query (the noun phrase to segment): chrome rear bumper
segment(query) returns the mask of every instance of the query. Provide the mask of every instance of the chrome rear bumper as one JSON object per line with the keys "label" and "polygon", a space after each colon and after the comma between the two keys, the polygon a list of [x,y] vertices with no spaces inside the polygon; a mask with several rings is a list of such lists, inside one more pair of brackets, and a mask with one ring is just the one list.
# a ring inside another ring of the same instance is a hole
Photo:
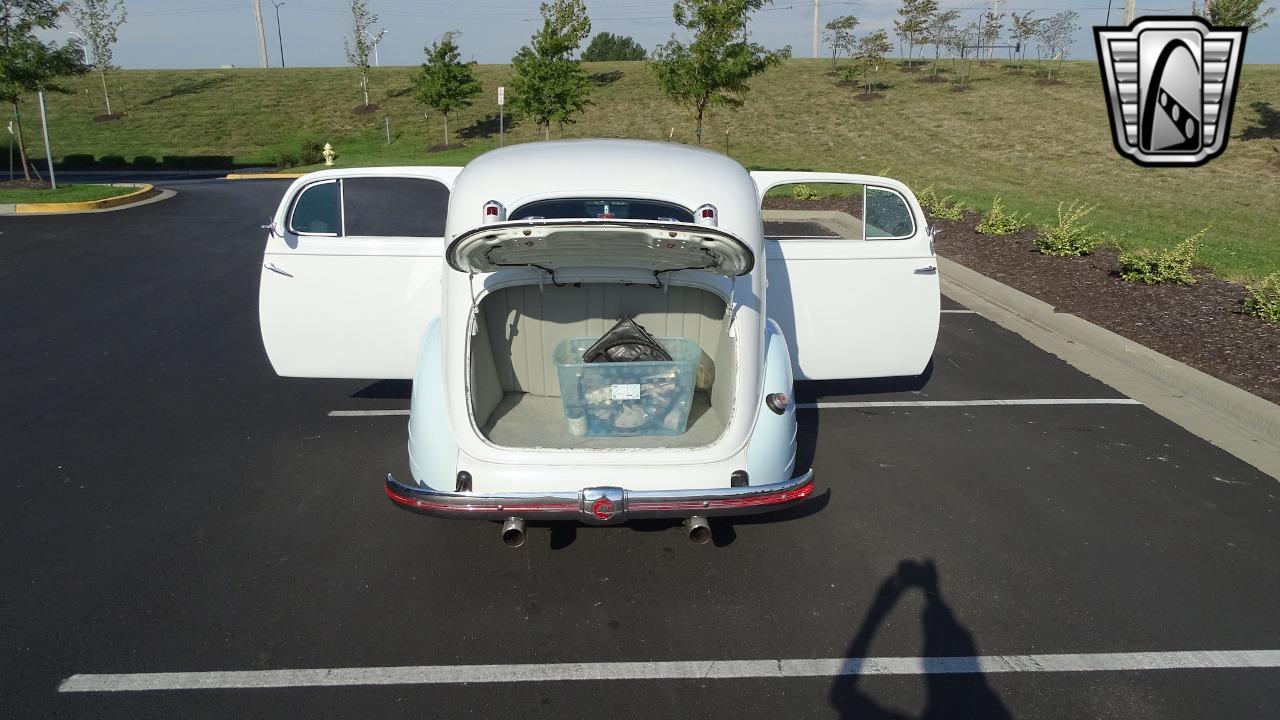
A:
{"label": "chrome rear bumper", "polygon": [[401,483],[388,473],[385,483],[385,493],[399,507],[423,514],[446,517],[499,520],[515,517],[527,520],[574,520],[597,525],[621,523],[628,519],[706,517],[753,514],[774,511],[800,502],[811,496],[815,490],[814,473],[812,469],[796,477],[782,482],[756,486],[686,490],[636,491],[615,487],[593,487],[574,492],[542,493],[513,493],[494,495],[474,493],[442,492]]}

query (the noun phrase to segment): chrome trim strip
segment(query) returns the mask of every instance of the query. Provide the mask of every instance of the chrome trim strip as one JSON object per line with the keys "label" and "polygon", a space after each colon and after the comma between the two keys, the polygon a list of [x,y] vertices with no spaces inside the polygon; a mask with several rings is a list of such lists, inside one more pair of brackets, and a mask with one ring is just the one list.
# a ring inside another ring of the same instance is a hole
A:
{"label": "chrome trim strip", "polygon": [[[679,490],[635,491],[609,487],[588,488],[575,492],[486,494],[445,492],[400,483],[388,472],[385,482],[385,493],[398,506],[417,513],[443,517],[500,520],[516,517],[532,520],[575,520],[590,524],[614,524],[637,518],[670,518],[731,516],[769,512],[803,501],[814,494],[814,471],[811,469],[786,481],[756,486]],[[590,500],[607,491],[614,500],[613,515],[607,518],[592,515]]]}

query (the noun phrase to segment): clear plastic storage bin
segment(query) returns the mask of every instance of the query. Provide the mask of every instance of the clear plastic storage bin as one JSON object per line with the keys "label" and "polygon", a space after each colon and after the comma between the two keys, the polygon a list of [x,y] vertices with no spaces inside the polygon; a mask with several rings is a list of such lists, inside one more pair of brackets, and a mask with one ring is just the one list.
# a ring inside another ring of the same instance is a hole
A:
{"label": "clear plastic storage bin", "polygon": [[584,363],[582,354],[596,342],[596,338],[570,338],[559,343],[552,354],[557,370],[568,432],[572,435],[598,437],[646,435],[679,435],[685,431],[691,407],[701,350],[697,343],[686,338],[658,337],[656,339],[674,360],[662,361]]}

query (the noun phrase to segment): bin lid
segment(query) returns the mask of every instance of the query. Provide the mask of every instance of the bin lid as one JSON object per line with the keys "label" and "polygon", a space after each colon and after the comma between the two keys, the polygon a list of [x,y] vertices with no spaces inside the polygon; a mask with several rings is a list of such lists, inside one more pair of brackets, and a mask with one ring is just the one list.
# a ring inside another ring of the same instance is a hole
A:
{"label": "bin lid", "polygon": [[744,275],[751,271],[754,261],[752,251],[743,241],[722,230],[690,223],[583,219],[579,220],[522,221],[489,224],[463,233],[450,243],[446,256],[449,266],[460,272],[477,273],[492,272],[505,267],[536,267],[550,271],[568,268],[638,268],[659,272],[693,269],[729,276]]}

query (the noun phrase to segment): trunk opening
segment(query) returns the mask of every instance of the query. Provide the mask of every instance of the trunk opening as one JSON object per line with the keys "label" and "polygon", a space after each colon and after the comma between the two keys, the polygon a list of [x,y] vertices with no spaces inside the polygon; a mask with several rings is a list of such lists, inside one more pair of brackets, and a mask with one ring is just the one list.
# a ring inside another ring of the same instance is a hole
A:
{"label": "trunk opening", "polygon": [[[584,283],[561,287],[525,285],[503,288],[486,295],[479,304],[478,329],[470,341],[470,399],[473,418],[482,435],[496,445],[520,448],[595,449],[695,447],[713,444],[721,437],[733,411],[736,370],[736,342],[727,335],[726,302],[714,292],[693,287],[673,285],[664,288],[616,283]],[[601,437],[575,436],[568,431],[560,391],[559,378],[552,355],[556,345],[567,338],[600,336],[625,315],[630,315],[653,336],[689,338],[702,349],[687,428],[681,435]]]}

